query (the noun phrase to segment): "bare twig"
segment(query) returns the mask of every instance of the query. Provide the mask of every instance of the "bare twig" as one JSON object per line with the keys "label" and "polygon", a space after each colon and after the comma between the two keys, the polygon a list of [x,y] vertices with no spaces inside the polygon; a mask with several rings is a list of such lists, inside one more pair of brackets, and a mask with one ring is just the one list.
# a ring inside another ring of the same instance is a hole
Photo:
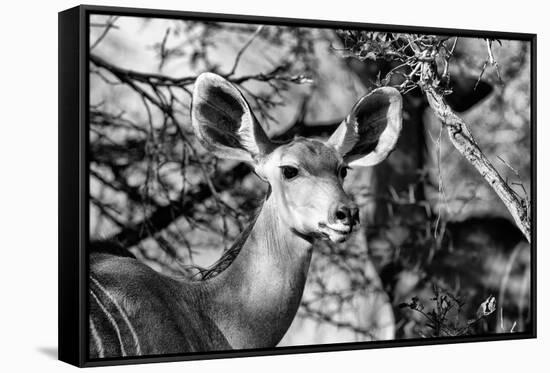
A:
{"label": "bare twig", "polygon": [[[111,15],[104,25],[100,25],[105,28],[104,29],[103,31],[90,47],[90,51],[94,49],[103,40],[111,29],[116,28],[115,23],[119,17],[117,16],[112,16]],[[94,26],[99,28],[99,25]]]}
{"label": "bare twig", "polygon": [[262,31],[264,26],[260,25],[253,34],[252,34],[248,40],[238,52],[235,58],[234,64],[233,65],[227,76],[228,77],[232,76],[235,72],[237,68],[241,58],[243,54],[246,50],[251,44],[254,40]]}
{"label": "bare twig", "polygon": [[494,66],[497,74],[497,76],[501,85],[503,84],[502,78],[500,72],[499,65],[495,58],[492,50],[492,46],[493,40],[489,39],[486,39],[487,57],[485,60],[480,73],[478,77],[477,81],[474,87],[474,91],[478,86],[483,76],[486,69],[487,65],[491,65]]}

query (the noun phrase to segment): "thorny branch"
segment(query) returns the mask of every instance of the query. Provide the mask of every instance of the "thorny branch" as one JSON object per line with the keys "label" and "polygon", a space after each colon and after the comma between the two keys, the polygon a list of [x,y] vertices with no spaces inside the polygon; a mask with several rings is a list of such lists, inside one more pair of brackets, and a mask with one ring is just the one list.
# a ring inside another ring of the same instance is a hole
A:
{"label": "thorny branch", "polygon": [[459,314],[464,304],[461,300],[452,294],[439,288],[437,284],[433,284],[433,291],[434,295],[431,299],[433,307],[427,312],[424,305],[420,302],[418,297],[413,297],[410,302],[400,303],[399,308],[407,308],[422,315],[427,322],[426,324],[432,331],[433,337],[446,336],[461,336],[470,334],[473,327],[492,314],[496,309],[496,297],[490,296],[478,306],[475,317],[468,320],[463,324],[459,324],[458,320],[454,320],[449,316],[453,313]]}
{"label": "thorny branch", "polygon": [[517,225],[522,231],[529,243],[531,239],[531,219],[529,211],[529,206],[526,200],[519,197],[516,193],[500,175],[478,146],[466,124],[460,117],[453,112],[445,102],[442,96],[430,85],[424,85],[424,90],[430,105],[447,130],[451,141],[455,147],[478,171],[481,175],[491,186],[503,202],[512,216]]}
{"label": "thorny branch", "polygon": [[[451,93],[449,65],[457,43],[457,38],[407,34],[369,32],[341,31],[345,46],[342,52],[343,56],[363,59],[394,61],[396,66],[389,71],[385,77],[374,83],[378,85],[393,85],[405,94],[417,88],[421,89],[425,95],[431,108],[447,130],[451,143],[479,173],[491,187],[502,201],[529,242],[531,238],[530,200],[519,196],[503,178],[479,147],[467,125],[449,106],[446,102],[445,96]],[[495,66],[499,80],[501,80],[500,71],[492,50],[492,40],[486,40],[488,55],[480,74],[479,81],[488,63]],[[443,73],[438,72],[438,66],[443,66]]]}

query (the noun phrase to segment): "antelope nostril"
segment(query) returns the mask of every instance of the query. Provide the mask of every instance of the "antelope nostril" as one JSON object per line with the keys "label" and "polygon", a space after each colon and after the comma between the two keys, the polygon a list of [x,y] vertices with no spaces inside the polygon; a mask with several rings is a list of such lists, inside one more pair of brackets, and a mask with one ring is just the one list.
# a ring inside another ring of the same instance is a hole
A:
{"label": "antelope nostril", "polygon": [[358,212],[358,207],[353,203],[341,203],[333,210],[332,221],[336,223],[343,224],[343,225],[351,227],[357,223],[359,219]]}
{"label": "antelope nostril", "polygon": [[346,211],[342,208],[342,209],[337,210],[335,216],[337,220],[346,220],[348,216]]}

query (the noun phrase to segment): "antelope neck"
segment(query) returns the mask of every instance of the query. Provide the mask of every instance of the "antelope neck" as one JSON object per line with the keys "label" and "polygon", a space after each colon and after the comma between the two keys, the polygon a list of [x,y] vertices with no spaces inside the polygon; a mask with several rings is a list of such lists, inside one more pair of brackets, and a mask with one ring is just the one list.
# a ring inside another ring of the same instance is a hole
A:
{"label": "antelope neck", "polygon": [[213,316],[213,320],[222,331],[233,348],[258,348],[275,346],[285,334],[297,311],[302,295],[311,258],[311,243],[294,233],[282,220],[272,193],[265,203],[256,221],[252,223],[253,227],[241,250],[231,265],[223,272],[208,283],[207,307]]}

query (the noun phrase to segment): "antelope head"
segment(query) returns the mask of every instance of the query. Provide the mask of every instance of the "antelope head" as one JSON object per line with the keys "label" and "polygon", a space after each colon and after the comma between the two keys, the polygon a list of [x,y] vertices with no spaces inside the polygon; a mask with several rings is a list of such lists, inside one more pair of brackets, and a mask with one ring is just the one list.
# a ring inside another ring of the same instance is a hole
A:
{"label": "antelope head", "polygon": [[356,103],[349,114],[329,139],[324,141],[299,137],[283,144],[272,142],[258,122],[241,92],[232,84],[220,76],[210,73],[200,74],[195,84],[191,112],[193,128],[202,144],[220,158],[241,160],[250,164],[258,176],[270,185],[272,198],[282,223],[288,230],[309,240],[317,238],[340,242],[346,240],[359,220],[358,208],[349,196],[343,191],[343,183],[348,169],[357,166],[372,166],[384,160],[396,144],[401,129],[402,115],[402,99],[397,89],[386,87],[376,89],[363,97]]}

